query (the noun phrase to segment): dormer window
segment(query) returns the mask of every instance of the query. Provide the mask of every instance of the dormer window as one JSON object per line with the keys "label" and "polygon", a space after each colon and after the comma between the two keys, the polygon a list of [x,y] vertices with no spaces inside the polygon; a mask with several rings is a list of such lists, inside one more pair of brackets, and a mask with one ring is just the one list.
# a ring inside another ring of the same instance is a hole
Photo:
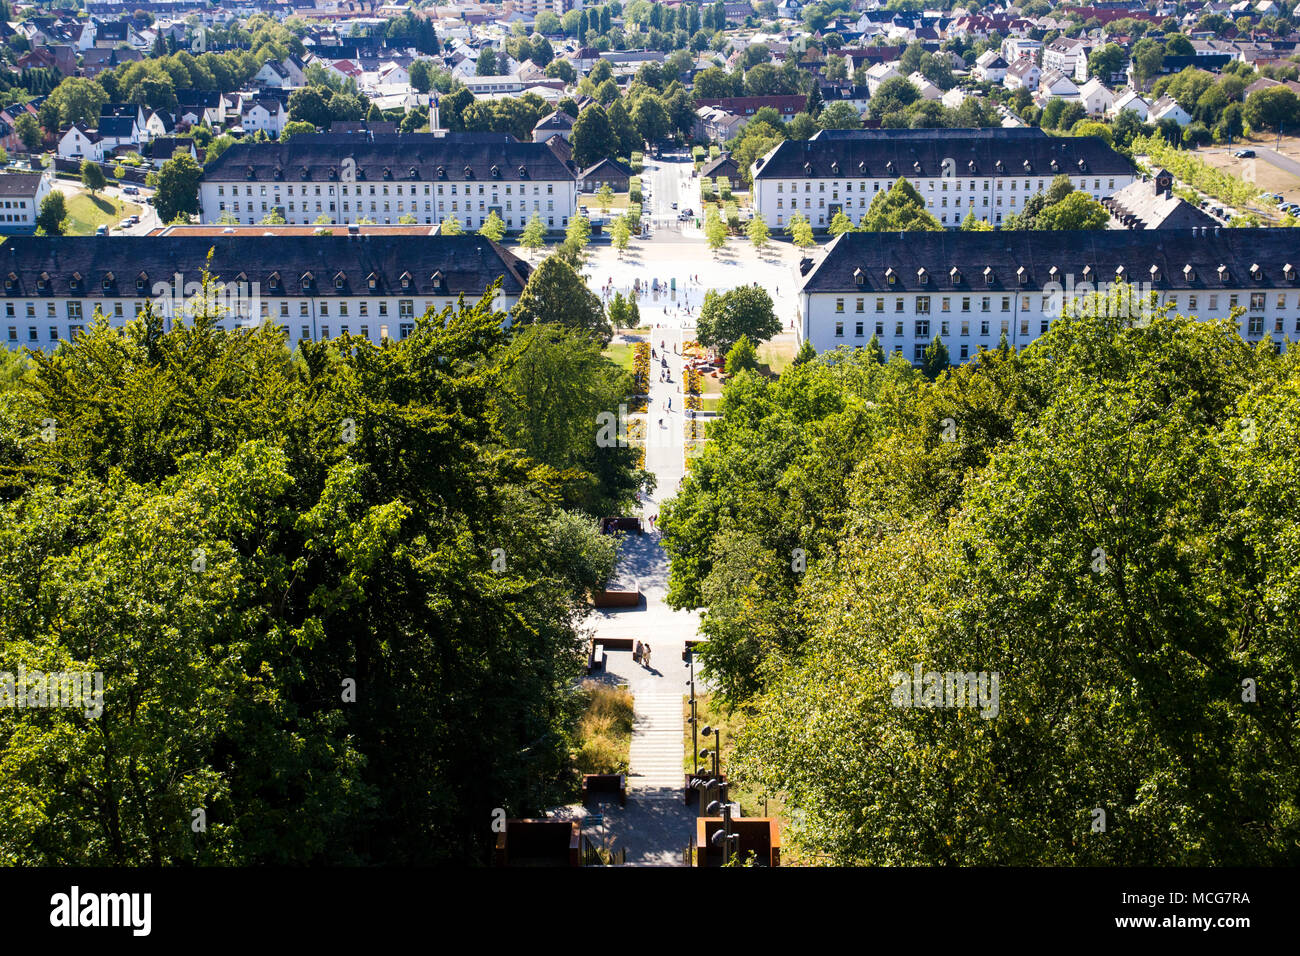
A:
{"label": "dormer window", "polygon": [[1125,268],[1122,264],[1116,267],[1115,274],[1115,278],[1118,283],[1124,281],[1125,275]]}
{"label": "dormer window", "polygon": [[435,271],[430,277],[433,291],[438,294],[445,294],[445,281],[441,271]]}
{"label": "dormer window", "polygon": [[895,163],[891,160],[889,160],[885,163],[887,172],[891,173],[895,172]]}
{"label": "dormer window", "polygon": [[50,287],[49,273],[43,271],[38,278],[37,283],[38,292],[39,291],[43,293],[49,291]]}
{"label": "dormer window", "polygon": [[1052,281],[1056,281],[1060,273],[1059,268],[1055,266],[1053,266],[1049,269],[1048,274]]}
{"label": "dormer window", "polygon": [[1024,266],[1017,269],[1017,276],[1018,284],[1025,285],[1028,281],[1029,276]]}
{"label": "dormer window", "polygon": [[888,284],[895,285],[897,276],[895,272],[891,267],[886,269],[884,274]]}
{"label": "dormer window", "polygon": [[1221,264],[1217,269],[1218,276],[1220,281],[1226,283],[1229,279],[1229,271],[1227,265]]}
{"label": "dormer window", "polygon": [[920,285],[928,285],[928,272],[922,267],[917,270],[917,280]]}
{"label": "dormer window", "polygon": [[954,266],[950,271],[950,280],[954,286],[960,284],[961,280],[961,272]]}
{"label": "dormer window", "polygon": [[1058,171],[1060,167],[1059,163],[1057,159],[1051,159],[1049,164],[1051,169],[1054,171]]}
{"label": "dormer window", "polygon": [[402,290],[409,290],[411,287],[413,279],[409,272],[404,272],[400,278],[400,282]]}
{"label": "dormer window", "polygon": [[527,167],[522,165],[518,167],[518,174],[520,178],[527,178]]}
{"label": "dormer window", "polygon": [[246,177],[248,180],[252,180],[256,178],[255,173],[255,169],[252,165],[246,166]]}
{"label": "dormer window", "polygon": [[6,277],[5,284],[6,291],[12,291],[16,288],[17,278],[18,278],[16,274],[11,272]]}
{"label": "dormer window", "polygon": [[473,172],[470,166],[466,165],[463,169],[463,172],[466,179],[470,179],[473,178]]}
{"label": "dormer window", "polygon": [[974,160],[970,160],[967,164],[968,170],[972,173],[976,172],[977,166]]}
{"label": "dormer window", "polygon": [[1258,263],[1253,263],[1250,267],[1250,274],[1253,280],[1259,281],[1262,277],[1262,270]]}
{"label": "dormer window", "polygon": [[1161,275],[1160,269],[1157,265],[1153,264],[1149,270],[1150,277],[1152,282],[1160,281]]}
{"label": "dormer window", "polygon": [[372,290],[376,289],[377,285],[377,274],[371,273],[367,279],[367,284],[369,289]]}
{"label": "dormer window", "polygon": [[314,277],[312,273],[308,272],[303,275],[300,280],[301,287],[304,291],[308,291],[312,289],[314,280]]}
{"label": "dormer window", "polygon": [[278,272],[273,272],[268,278],[268,287],[273,291],[279,291],[280,287],[280,276]]}
{"label": "dormer window", "polygon": [[983,272],[986,284],[989,285],[993,284],[994,278],[994,273],[990,266],[987,266]]}
{"label": "dormer window", "polygon": [[284,177],[282,168],[277,166],[274,171],[274,179],[278,181],[282,181]]}
{"label": "dormer window", "polygon": [[437,178],[441,179],[445,179],[446,175],[445,167],[440,165],[437,168],[436,172]]}
{"label": "dormer window", "polygon": [[327,177],[330,181],[336,181],[338,178],[338,171],[332,167],[328,172]]}
{"label": "dormer window", "polygon": [[810,162],[805,162],[803,165],[804,170],[806,175],[811,175],[812,171],[812,167]]}
{"label": "dormer window", "polygon": [[81,276],[79,272],[73,272],[70,277],[69,282],[71,291],[80,291]]}
{"label": "dormer window", "polygon": [[834,175],[839,175],[840,168],[838,161],[832,161],[831,166],[831,170]]}
{"label": "dormer window", "polygon": [[865,161],[860,161],[858,164],[858,169],[860,173],[865,176],[867,171],[867,167]]}
{"label": "dormer window", "polygon": [[921,165],[919,161],[914,161],[913,166],[914,171],[919,174],[921,171]]}
{"label": "dormer window", "polygon": [[1023,167],[1026,172],[1032,171],[1032,165],[1027,159],[1023,161]]}
{"label": "dormer window", "polygon": [[1190,282],[1194,281],[1195,275],[1194,269],[1190,264],[1186,264],[1183,269],[1183,274],[1186,281]]}
{"label": "dormer window", "polygon": [[1083,158],[1079,158],[1077,162],[1077,166],[1081,172],[1086,172],[1088,167],[1086,162]]}
{"label": "dormer window", "polygon": [[142,292],[146,289],[148,281],[148,277],[146,273],[142,272],[137,277],[135,284],[137,292]]}
{"label": "dormer window", "polygon": [[492,178],[500,178],[500,171],[499,166],[495,165],[491,165],[490,171]]}
{"label": "dormer window", "polygon": [[1295,270],[1292,264],[1288,263],[1283,266],[1283,273],[1286,280],[1290,281],[1294,281],[1295,277]]}
{"label": "dormer window", "polygon": [[1093,274],[1092,266],[1086,265],[1082,268],[1081,275],[1085,281],[1090,281]]}
{"label": "dormer window", "polygon": [[300,179],[305,181],[310,179],[310,171],[308,167],[304,165],[300,169]]}
{"label": "dormer window", "polygon": [[346,275],[342,272],[338,272],[334,278],[334,286],[336,290],[340,290],[344,289],[346,282]]}
{"label": "dormer window", "polygon": [[102,288],[104,293],[109,293],[113,288],[115,281],[114,273],[110,272],[104,276],[102,283]]}
{"label": "dormer window", "polygon": [[865,274],[861,268],[855,268],[853,275],[854,275],[854,280],[856,285],[861,286],[865,284]]}
{"label": "dormer window", "polygon": [[1001,159],[995,160],[995,169],[1000,172],[1004,171],[1004,163]]}

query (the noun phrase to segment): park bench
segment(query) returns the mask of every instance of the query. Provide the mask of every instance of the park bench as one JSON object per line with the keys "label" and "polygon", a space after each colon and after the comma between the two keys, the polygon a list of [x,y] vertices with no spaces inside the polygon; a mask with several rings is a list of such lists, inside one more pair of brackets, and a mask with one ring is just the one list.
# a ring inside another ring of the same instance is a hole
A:
{"label": "park bench", "polygon": [[605,660],[605,650],[603,645],[594,642],[589,660],[588,669],[588,673],[594,672],[603,668]]}

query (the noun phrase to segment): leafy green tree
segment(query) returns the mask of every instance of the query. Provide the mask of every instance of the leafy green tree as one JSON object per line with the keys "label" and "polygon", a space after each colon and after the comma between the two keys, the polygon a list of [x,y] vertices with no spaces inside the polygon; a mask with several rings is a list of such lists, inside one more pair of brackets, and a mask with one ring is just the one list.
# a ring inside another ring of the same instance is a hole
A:
{"label": "leafy green tree", "polygon": [[170,223],[180,216],[198,215],[198,190],[203,170],[188,153],[180,153],[164,163],[155,176],[154,208],[161,221]]}
{"label": "leafy green tree", "polygon": [[63,235],[67,226],[68,214],[63,193],[57,190],[52,190],[42,200],[36,220],[37,234],[53,236]]}
{"label": "leafy green tree", "polygon": [[781,331],[781,321],[776,317],[772,300],[766,290],[757,286],[747,285],[736,287],[724,293],[709,290],[701,307],[697,327],[697,337],[700,343],[725,356],[743,336],[753,343],[766,341]]}
{"label": "leafy green tree", "polygon": [[1246,98],[1243,109],[1243,118],[1252,129],[1276,131],[1283,129],[1294,130],[1300,123],[1300,98],[1287,86],[1274,86],[1256,90]]}
{"label": "leafy green tree", "polygon": [[[38,579],[49,601],[7,601],[0,613],[8,661],[30,669],[98,671],[104,675],[101,716],[64,708],[0,709],[0,856],[21,865],[143,866],[474,863],[487,858],[491,836],[480,823],[496,807],[531,816],[560,799],[574,737],[574,683],[586,595],[612,572],[615,548],[586,513],[561,506],[565,498],[623,508],[634,480],[625,449],[575,448],[563,475],[529,453],[564,455],[557,436],[590,436],[590,411],[616,392],[620,375],[575,356],[555,399],[581,420],[547,417],[558,444],[540,445],[533,420],[512,417],[506,379],[518,366],[491,290],[478,302],[416,319],[414,332],[380,347],[354,338],[287,349],[278,328],[222,329],[223,314],[205,310],[165,332],[150,303],[124,331],[97,319],[79,338],[35,359],[35,388],[19,395],[21,420],[0,404],[0,436],[33,414],[59,422],[57,441],[24,443],[19,469],[0,458],[16,494],[0,502],[0,588],[17,595]],[[205,809],[207,830],[191,829],[192,808]],[[574,354],[567,344],[547,361]]]}
{"label": "leafy green tree", "polygon": [[726,244],[728,237],[728,230],[726,224],[722,222],[716,208],[711,206],[706,212],[704,228],[705,235],[708,246],[715,254]]}
{"label": "leafy green tree", "polygon": [[602,211],[607,213],[614,196],[612,188],[608,182],[604,182],[597,194],[597,199]]}
{"label": "leafy green tree", "polygon": [[770,231],[762,216],[754,214],[747,225],[747,235],[756,252],[761,255],[769,244],[770,238]]}
{"label": "leafy green tree", "polygon": [[972,208],[963,220],[960,228],[964,231],[993,231],[994,227],[987,219],[977,219]]}
{"label": "leafy green tree", "polygon": [[575,122],[571,139],[574,161],[580,168],[587,168],[603,159],[617,157],[620,144],[604,107],[598,104],[592,104],[582,111]]}
{"label": "leafy green tree", "polygon": [[14,128],[20,140],[28,151],[34,152],[40,147],[43,141],[43,135],[39,124],[36,119],[29,114],[24,112],[16,119]]}
{"label": "leafy green tree", "polygon": [[88,159],[82,161],[80,172],[82,185],[94,196],[106,185],[107,179],[101,166],[95,162]]}
{"label": "leafy green tree", "polygon": [[806,249],[816,244],[810,222],[802,213],[796,213],[787,227],[787,231],[795,245],[802,249]]}
{"label": "leafy green tree", "polygon": [[439,231],[443,235],[461,235],[465,232],[463,226],[458,217],[451,215],[441,221]]}
{"label": "leafy green tree", "polygon": [[946,345],[939,336],[935,335],[933,339],[924,351],[921,366],[922,373],[931,380],[937,379],[941,372],[946,371],[950,366],[950,357]]}
{"label": "leafy green tree", "polygon": [[1078,191],[1074,191],[1058,202],[1048,206],[1038,215],[1036,225],[1038,229],[1053,230],[1098,230],[1107,228],[1109,221],[1109,215],[1105,207],[1085,193]]}
{"label": "leafy green tree", "polygon": [[862,128],[861,118],[856,108],[849,103],[841,100],[837,100],[822,109],[818,116],[817,122],[821,129],[836,129],[853,130]]}
{"label": "leafy green tree", "polygon": [[526,225],[522,233],[520,243],[523,247],[529,250],[530,254],[541,248],[545,245],[546,231],[539,214],[534,213]]}
{"label": "leafy green tree", "polygon": [[505,224],[494,208],[478,230],[479,235],[490,239],[495,242],[499,242],[504,236],[506,232]]}
{"label": "leafy green tree", "polygon": [[603,345],[607,344],[612,335],[600,298],[589,290],[581,277],[564,257],[554,254],[542,261],[530,275],[513,313],[515,324],[552,323],[585,332]]}
{"label": "leafy green tree", "polygon": [[838,209],[828,228],[828,232],[833,236],[837,236],[843,233],[853,231],[854,227],[852,221],[843,209]]}
{"label": "leafy green tree", "polygon": [[620,256],[627,249],[630,242],[631,232],[626,216],[618,216],[611,225],[611,241]]}
{"label": "leafy green tree", "polygon": [[861,231],[940,231],[943,227],[927,209],[924,200],[908,180],[900,177],[888,191],[876,194],[858,226]]}
{"label": "leafy green tree", "polygon": [[742,335],[726,354],[725,365],[725,371],[728,376],[733,376],[743,370],[758,370],[758,365],[756,348],[746,335]]}
{"label": "leafy green tree", "polygon": [[317,132],[317,128],[312,124],[308,122],[300,120],[291,120],[284,125],[278,140],[282,143],[286,143],[295,136],[303,134],[313,134]]}

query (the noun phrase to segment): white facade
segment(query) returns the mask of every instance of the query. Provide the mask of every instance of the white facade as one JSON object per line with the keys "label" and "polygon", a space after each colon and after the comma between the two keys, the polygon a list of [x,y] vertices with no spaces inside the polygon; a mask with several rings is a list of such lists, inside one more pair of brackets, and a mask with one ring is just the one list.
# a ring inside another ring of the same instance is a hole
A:
{"label": "white facade", "polygon": [[1102,115],[1110,109],[1114,102],[1114,93],[1097,78],[1093,77],[1086,82],[1079,90],[1080,100],[1090,115]]}
{"label": "white facade", "polygon": [[531,181],[518,183],[421,181],[383,182],[282,181],[272,182],[202,182],[199,191],[201,223],[217,223],[223,220],[256,225],[277,209],[288,224],[312,225],[325,216],[333,224],[355,223],[364,217],[379,225],[398,224],[404,216],[414,216],[419,224],[434,225],[454,216],[467,232],[482,226],[494,208],[509,230],[521,230],[535,212],[548,230],[564,230],[577,209],[577,184],[576,179],[564,181]]}
{"label": "white facade", "polygon": [[0,234],[29,232],[34,230],[41,202],[52,188],[52,174],[47,170],[38,175],[16,174],[0,175]]}
{"label": "white facade", "polygon": [[[264,323],[279,325],[291,343],[303,339],[321,341],[343,334],[358,335],[378,345],[387,339],[402,339],[412,331],[416,316],[457,304],[458,296],[362,296],[352,297],[266,296],[263,292],[257,298],[256,315],[233,315],[220,322],[220,328],[254,327]],[[67,297],[9,298],[5,299],[4,341],[9,348],[55,349],[61,340],[69,340],[89,327],[98,309],[116,328],[137,317],[151,294],[134,297]],[[170,286],[165,286],[154,301],[156,310],[170,320],[173,316]],[[497,306],[508,313],[517,304],[518,296],[501,295]]]}
{"label": "white facade", "polygon": [[[977,290],[951,293],[937,289],[934,294],[864,292],[849,289],[842,292],[800,294],[800,340],[809,340],[819,352],[843,346],[865,347],[874,333],[887,356],[898,350],[915,364],[936,334],[942,339],[954,364],[974,358],[980,348],[996,349],[1004,332],[1010,345],[1019,350],[1047,331],[1056,311],[1042,290],[982,293]],[[1293,288],[1250,289],[1222,292],[1175,292],[1162,297],[1180,314],[1225,319],[1234,306],[1248,309],[1239,322],[1239,331],[1248,341],[1259,341],[1267,333],[1276,341],[1300,338],[1300,294]]]}
{"label": "white facade", "polygon": [[68,129],[60,140],[57,153],[60,158],[76,160],[90,159],[97,162],[103,161],[104,152],[102,144],[97,138],[93,139],[88,135],[88,131],[79,126],[74,125]]}
{"label": "white facade", "polygon": [[[799,179],[776,180],[754,177],[754,200],[756,209],[771,228],[779,229],[788,225],[796,212],[802,213],[815,229],[827,227],[838,209],[842,209],[855,223],[861,220],[877,193],[890,190],[897,176],[881,178]],[[1030,197],[1047,189],[1056,173],[1044,175],[907,178],[925,200],[927,209],[944,227],[957,228],[969,211],[997,226],[1008,215],[1021,212]],[[1099,201],[1133,182],[1134,175],[1070,175],[1072,185]]]}

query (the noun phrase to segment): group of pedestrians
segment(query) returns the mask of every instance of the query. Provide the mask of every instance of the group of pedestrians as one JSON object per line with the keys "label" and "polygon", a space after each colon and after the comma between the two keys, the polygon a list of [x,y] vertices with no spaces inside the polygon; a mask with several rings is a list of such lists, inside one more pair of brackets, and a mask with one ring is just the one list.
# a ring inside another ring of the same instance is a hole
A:
{"label": "group of pedestrians", "polygon": [[634,655],[634,661],[647,669],[650,669],[650,661],[651,649],[648,643],[643,644],[641,641],[637,641],[635,646]]}

